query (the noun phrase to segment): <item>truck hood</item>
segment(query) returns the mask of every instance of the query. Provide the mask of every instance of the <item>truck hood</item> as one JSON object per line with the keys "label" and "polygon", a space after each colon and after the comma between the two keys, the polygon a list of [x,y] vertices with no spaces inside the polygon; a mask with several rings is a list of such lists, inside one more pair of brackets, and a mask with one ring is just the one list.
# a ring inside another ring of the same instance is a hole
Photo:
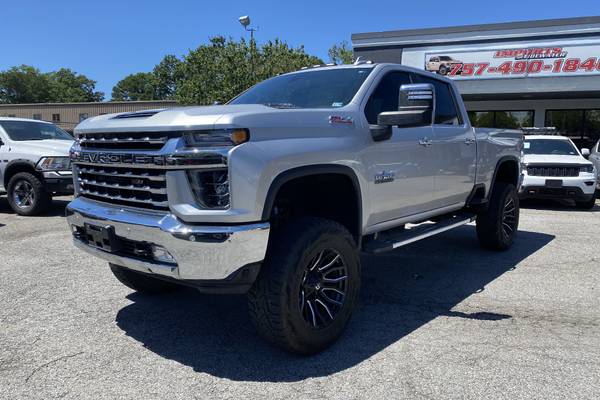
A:
{"label": "truck hood", "polygon": [[523,163],[530,165],[537,164],[551,165],[556,164],[564,164],[587,165],[592,163],[583,157],[579,155],[523,155]]}
{"label": "truck hood", "polygon": [[250,104],[251,105],[227,105],[182,107],[167,109],[103,115],[85,120],[75,128],[75,133],[83,133],[129,131],[153,131],[187,129],[192,126],[198,129],[213,129],[224,116],[236,116],[268,113],[274,111],[281,111],[267,106]]}
{"label": "truck hood", "polygon": [[74,142],[67,140],[35,140],[33,141],[19,141],[11,142],[9,147],[11,152],[28,155],[29,156],[37,156],[41,157],[48,156],[69,156],[69,151]]}

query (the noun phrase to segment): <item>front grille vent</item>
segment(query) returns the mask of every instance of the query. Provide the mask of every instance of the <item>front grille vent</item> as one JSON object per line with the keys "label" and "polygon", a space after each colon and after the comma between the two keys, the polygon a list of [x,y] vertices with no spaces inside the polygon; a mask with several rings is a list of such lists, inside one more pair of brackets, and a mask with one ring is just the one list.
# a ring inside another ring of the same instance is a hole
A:
{"label": "front grille vent", "polygon": [[580,168],[579,166],[530,166],[526,168],[529,176],[555,177],[574,177],[579,176]]}
{"label": "front grille vent", "polygon": [[92,149],[123,150],[160,150],[170,138],[178,138],[182,136],[183,132],[115,132],[113,133],[88,133],[78,134],[77,138],[82,149]]}
{"label": "front grille vent", "polygon": [[161,210],[168,210],[168,204],[165,171],[134,168],[122,168],[98,166],[77,166],[78,180],[80,194],[89,198],[110,203],[142,208]]}

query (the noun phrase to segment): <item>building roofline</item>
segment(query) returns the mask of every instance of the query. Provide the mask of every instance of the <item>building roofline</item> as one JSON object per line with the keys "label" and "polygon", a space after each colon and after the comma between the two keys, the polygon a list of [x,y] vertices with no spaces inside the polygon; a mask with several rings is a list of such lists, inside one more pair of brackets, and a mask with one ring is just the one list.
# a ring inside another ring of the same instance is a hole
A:
{"label": "building roofline", "polygon": [[105,105],[109,106],[114,105],[145,104],[149,104],[166,103],[179,104],[174,100],[145,100],[141,101],[118,101],[96,102],[79,102],[57,103],[24,103],[4,104],[0,104],[0,107],[11,107],[34,106],[73,106],[90,105],[99,106]]}
{"label": "building roofline", "polygon": [[457,34],[475,32],[506,30],[528,29],[537,28],[548,28],[560,26],[572,26],[581,25],[600,24],[600,16],[587,16],[583,17],[552,19],[509,22],[486,24],[479,24],[444,27],[399,30],[361,33],[356,33],[351,35],[351,41],[359,40],[378,39],[393,38],[400,39],[406,37],[434,35],[449,34]]}

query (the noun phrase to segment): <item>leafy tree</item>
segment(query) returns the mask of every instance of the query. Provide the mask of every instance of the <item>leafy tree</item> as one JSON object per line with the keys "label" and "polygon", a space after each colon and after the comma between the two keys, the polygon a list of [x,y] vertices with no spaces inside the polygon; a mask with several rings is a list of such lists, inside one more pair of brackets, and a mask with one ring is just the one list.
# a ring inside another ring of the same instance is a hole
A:
{"label": "leafy tree", "polygon": [[354,54],[352,48],[350,48],[347,42],[345,41],[338,44],[334,44],[328,51],[328,54],[331,61],[337,64],[350,64],[354,62]]}
{"label": "leafy tree", "polygon": [[32,66],[22,65],[17,67],[13,67],[0,73],[0,103],[16,104],[19,103],[34,103],[49,102],[50,86],[48,77]]}
{"label": "leafy tree", "polygon": [[154,74],[150,72],[141,72],[129,75],[120,81],[113,87],[112,94],[112,100],[119,101],[129,101],[152,100],[157,100],[156,89],[156,82]]}
{"label": "leafy tree", "polygon": [[78,74],[69,69],[63,68],[55,72],[51,72],[47,74],[50,89],[49,92],[49,101],[54,102],[89,102],[102,101],[104,97],[104,93],[95,90],[95,86],[96,82],[88,78],[84,75]]}
{"label": "leafy tree", "polygon": [[177,84],[181,79],[182,74],[181,67],[182,63],[175,55],[166,55],[159,64],[155,66],[152,72],[155,81],[155,97],[158,99],[172,99],[175,94]]}
{"label": "leafy tree", "polygon": [[248,42],[243,39],[238,42],[221,36],[210,38],[209,43],[189,52],[180,65],[180,79],[175,92],[175,99],[184,104],[211,104],[216,101],[226,102],[251,86],[263,80],[279,74],[297,70],[303,67],[323,63],[320,59],[307,54],[303,47],[294,48],[279,40],[270,41],[258,48],[255,41]]}

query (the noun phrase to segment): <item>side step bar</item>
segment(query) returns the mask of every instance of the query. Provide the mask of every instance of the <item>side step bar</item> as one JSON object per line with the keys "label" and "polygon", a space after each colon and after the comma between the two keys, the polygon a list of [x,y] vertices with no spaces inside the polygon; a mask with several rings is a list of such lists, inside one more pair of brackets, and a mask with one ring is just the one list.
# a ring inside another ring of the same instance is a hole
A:
{"label": "side step bar", "polygon": [[422,223],[411,227],[399,232],[393,233],[389,233],[383,232],[379,234],[377,239],[364,243],[363,247],[363,251],[367,253],[371,253],[375,254],[390,251],[409,244],[469,223],[475,221],[477,215],[470,213],[463,213],[453,214],[435,223]]}

